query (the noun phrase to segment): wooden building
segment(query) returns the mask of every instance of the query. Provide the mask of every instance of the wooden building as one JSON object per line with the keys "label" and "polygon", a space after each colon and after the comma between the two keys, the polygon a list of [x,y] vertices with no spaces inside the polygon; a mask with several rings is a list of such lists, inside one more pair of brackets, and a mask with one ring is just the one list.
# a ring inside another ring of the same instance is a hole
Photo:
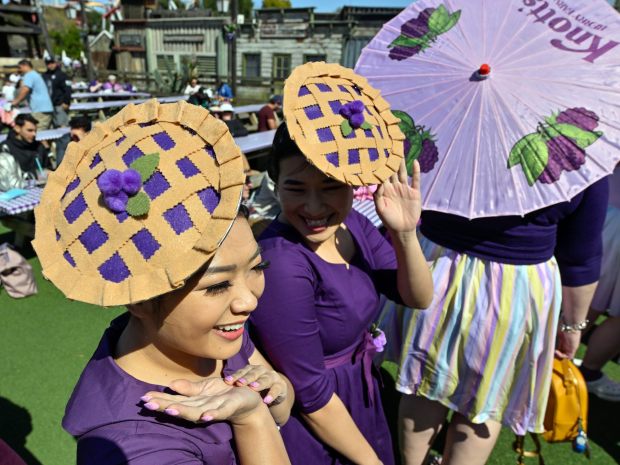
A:
{"label": "wooden building", "polygon": [[7,3],[0,2],[0,59],[7,64],[13,64],[14,60],[9,60],[9,58],[42,58],[42,48],[39,37],[42,31],[38,23],[39,19],[39,15],[34,3],[29,0],[14,0]]}
{"label": "wooden building", "polygon": [[251,99],[266,99],[270,94],[281,93],[284,81],[295,67],[309,61],[324,61],[343,64],[348,67],[353,67],[362,49],[379,30],[383,24],[401,12],[401,8],[363,7],[344,7],[335,13],[315,13],[313,8],[263,9],[255,10],[254,22],[242,24],[237,41],[237,61],[238,91],[239,97]]}

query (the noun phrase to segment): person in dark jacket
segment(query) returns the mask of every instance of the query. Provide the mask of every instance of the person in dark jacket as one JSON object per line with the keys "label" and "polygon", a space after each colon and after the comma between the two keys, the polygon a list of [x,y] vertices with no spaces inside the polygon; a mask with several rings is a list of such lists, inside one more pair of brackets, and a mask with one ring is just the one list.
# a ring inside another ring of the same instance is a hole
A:
{"label": "person in dark jacket", "polygon": [[64,127],[68,125],[69,120],[67,112],[69,108],[71,99],[71,88],[65,83],[68,79],[67,75],[62,71],[55,59],[50,58],[45,60],[47,68],[47,71],[42,75],[45,81],[54,107],[53,120],[53,124],[57,127]]}
{"label": "person in dark jacket", "polygon": [[15,119],[15,127],[9,131],[4,147],[16,160],[23,172],[31,174],[38,177],[42,174],[43,168],[47,166],[48,156],[48,150],[44,147],[42,143],[36,140],[37,126],[38,122],[34,117],[29,114],[19,114]]}

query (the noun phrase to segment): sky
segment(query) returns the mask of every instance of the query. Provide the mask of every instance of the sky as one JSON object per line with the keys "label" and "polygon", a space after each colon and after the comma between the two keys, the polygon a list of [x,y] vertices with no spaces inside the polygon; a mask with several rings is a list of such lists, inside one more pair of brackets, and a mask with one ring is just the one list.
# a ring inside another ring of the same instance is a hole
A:
{"label": "sky", "polygon": [[[343,5],[352,6],[398,7],[404,7],[410,4],[412,0],[292,0],[292,7],[316,7],[315,11],[320,12],[334,12]],[[262,5],[262,0],[254,0],[253,2],[255,8],[260,8]]]}

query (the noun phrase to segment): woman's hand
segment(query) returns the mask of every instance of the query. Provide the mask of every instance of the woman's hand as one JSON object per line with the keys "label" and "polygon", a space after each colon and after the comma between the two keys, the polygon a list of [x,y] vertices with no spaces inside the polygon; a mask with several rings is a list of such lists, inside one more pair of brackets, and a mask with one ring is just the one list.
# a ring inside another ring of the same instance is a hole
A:
{"label": "woman's hand", "polygon": [[563,332],[558,329],[557,337],[555,354],[558,358],[562,359],[566,358],[572,360],[574,357],[579,346],[581,338],[581,331],[567,332]]}
{"label": "woman's hand", "polygon": [[421,215],[422,204],[420,186],[420,167],[418,162],[414,160],[411,185],[408,184],[408,178],[404,159],[399,169],[398,173],[393,174],[389,179],[379,186],[374,195],[376,210],[385,227],[391,232],[400,233],[406,233],[415,231]]}
{"label": "woman's hand", "polygon": [[225,383],[221,378],[208,378],[202,381],[194,382],[183,380],[174,380],[169,387],[181,395],[174,395],[155,391],[151,391],[141,398],[145,402],[144,407],[154,411],[162,411],[171,416],[182,418],[194,422],[206,422],[220,420],[225,420],[233,424],[241,421],[259,408],[262,403],[260,395],[248,387],[238,387]]}
{"label": "woman's hand", "polygon": [[269,368],[262,365],[247,365],[247,366],[224,378],[226,384],[238,386],[246,386],[255,391],[261,393],[264,403],[270,406],[277,405],[286,399],[288,394],[288,385],[279,373]]}

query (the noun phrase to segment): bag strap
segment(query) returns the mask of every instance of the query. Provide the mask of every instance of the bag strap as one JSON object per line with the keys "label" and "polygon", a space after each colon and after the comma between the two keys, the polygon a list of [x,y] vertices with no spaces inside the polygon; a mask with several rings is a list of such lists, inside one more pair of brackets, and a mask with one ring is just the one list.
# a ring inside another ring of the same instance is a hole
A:
{"label": "bag strap", "polygon": [[533,441],[535,446],[535,450],[531,451],[526,451],[524,445],[525,439],[525,435],[515,435],[515,440],[513,443],[513,450],[518,454],[517,461],[517,465],[525,465],[524,460],[526,458],[538,458],[539,465],[545,465],[545,464],[541,449],[541,444],[538,433],[529,433]]}

